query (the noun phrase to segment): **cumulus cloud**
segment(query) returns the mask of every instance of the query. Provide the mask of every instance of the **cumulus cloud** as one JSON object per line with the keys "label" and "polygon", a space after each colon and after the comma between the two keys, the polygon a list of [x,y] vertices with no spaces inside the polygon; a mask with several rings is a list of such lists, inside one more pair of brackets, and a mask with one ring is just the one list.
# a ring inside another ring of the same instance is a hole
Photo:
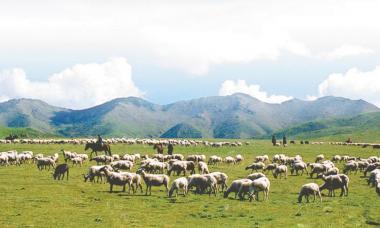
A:
{"label": "cumulus cloud", "polygon": [[235,81],[231,80],[228,80],[224,81],[219,91],[219,95],[223,96],[235,94],[233,93],[244,93],[256,98],[264,102],[271,103],[281,103],[288,100],[292,99],[293,97],[281,95],[268,95],[268,93],[264,91],[262,91],[259,85],[251,84],[246,84],[248,83],[244,80],[239,80]]}
{"label": "cumulus cloud", "polygon": [[328,95],[345,97],[353,99],[363,99],[376,105],[380,107],[380,66],[377,66],[374,70],[370,71],[363,72],[355,68],[350,69],[345,73],[335,73],[328,76],[319,86],[319,96],[326,96]]}
{"label": "cumulus cloud", "polygon": [[319,55],[320,58],[328,60],[334,60],[343,58],[348,57],[356,56],[361,55],[366,55],[374,53],[374,51],[368,48],[360,46],[352,45],[342,45],[342,46],[333,50],[329,52],[323,53]]}
{"label": "cumulus cloud", "polygon": [[28,78],[22,69],[13,69],[0,71],[0,99],[5,100],[9,98],[29,98],[40,99],[54,105],[76,109],[88,107],[99,104],[114,98],[133,96],[141,97],[144,94],[137,88],[132,79],[131,67],[124,58],[114,58],[107,62],[99,64],[95,63],[87,64],[79,64],[52,75],[45,81],[33,81]]}

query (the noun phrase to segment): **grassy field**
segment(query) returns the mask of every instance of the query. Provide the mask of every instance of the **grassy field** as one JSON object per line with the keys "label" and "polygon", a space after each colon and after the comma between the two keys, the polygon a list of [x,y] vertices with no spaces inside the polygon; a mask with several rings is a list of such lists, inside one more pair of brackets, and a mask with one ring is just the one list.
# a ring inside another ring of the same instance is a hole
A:
{"label": "grassy field", "polygon": [[[87,163],[82,167],[71,167],[69,181],[54,181],[49,171],[38,171],[35,165],[24,165],[20,167],[0,167],[0,227],[106,227],[210,227],[352,227],[376,225],[380,226],[380,199],[376,194],[373,188],[368,187],[365,180],[359,173],[350,175],[350,189],[348,197],[324,197],[322,202],[297,204],[298,191],[303,184],[311,182],[322,183],[319,179],[310,179],[306,176],[291,176],[287,179],[275,179],[270,174],[271,188],[268,202],[253,202],[234,200],[232,193],[229,199],[224,199],[220,193],[217,197],[205,195],[196,195],[192,193],[185,197],[171,198],[166,197],[164,188],[152,188],[152,196],[146,196],[142,194],[130,195],[121,192],[109,193],[109,184],[85,183],[82,176],[91,164]],[[223,165],[217,167],[209,166],[210,170],[225,172],[229,177],[229,184],[232,180],[246,177],[248,172],[244,170],[245,166],[252,162],[256,155],[284,153],[290,156],[298,154],[302,155],[305,161],[313,161],[316,155],[322,153],[329,158],[336,154],[347,154],[355,156],[367,157],[371,155],[380,156],[380,150],[366,149],[356,147],[321,145],[292,145],[286,148],[270,146],[269,141],[251,141],[251,145],[237,148],[175,147],[175,152],[185,154],[204,154],[208,157],[215,154],[221,156],[241,154],[246,158],[243,164],[231,166]],[[0,151],[15,149],[19,151],[26,150],[31,150],[35,153],[53,154],[61,149],[83,152],[83,146],[61,145],[0,145]],[[112,151],[119,154],[130,153],[152,154],[153,150],[149,146],[131,145],[113,145]],[[119,192],[120,186],[113,189]],[[341,168],[342,164],[337,165]]]}

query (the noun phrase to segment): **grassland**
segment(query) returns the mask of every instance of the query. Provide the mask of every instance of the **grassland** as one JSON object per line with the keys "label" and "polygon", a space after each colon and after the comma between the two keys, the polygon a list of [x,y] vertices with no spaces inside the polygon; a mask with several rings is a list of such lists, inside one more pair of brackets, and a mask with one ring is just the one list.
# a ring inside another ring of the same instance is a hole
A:
{"label": "grassland", "polygon": [[[323,203],[298,204],[296,200],[299,189],[304,183],[315,182],[322,184],[321,180],[312,180],[305,176],[291,176],[287,179],[275,179],[270,175],[271,191],[267,202],[251,202],[235,200],[231,197],[225,200],[220,193],[217,197],[205,195],[196,195],[191,193],[186,197],[179,196],[176,200],[167,198],[163,188],[152,188],[152,196],[146,196],[142,194],[130,195],[120,192],[108,193],[108,184],[85,183],[81,175],[87,172],[87,167],[91,164],[87,163],[82,167],[72,167],[69,181],[54,181],[49,171],[38,171],[35,165],[24,165],[20,167],[0,167],[0,203],[1,207],[0,218],[0,227],[166,227],[325,227],[354,227],[380,224],[380,199],[376,194],[373,188],[369,188],[361,174],[350,175],[350,191],[348,197],[323,198]],[[215,167],[209,167],[211,171],[221,171],[229,174],[229,183],[234,179],[243,178],[249,173],[243,168],[250,163],[256,155],[283,153],[292,156],[299,154],[303,156],[305,161],[313,161],[316,155],[322,153],[329,157],[335,154],[347,154],[355,156],[366,157],[373,155],[380,156],[380,151],[367,148],[323,145],[293,145],[286,148],[270,146],[269,141],[251,141],[251,145],[237,148],[175,147],[176,153],[191,154],[200,153],[209,156],[215,154],[222,156],[241,154],[247,159],[243,164],[234,166],[222,165]],[[83,146],[63,145],[19,145],[0,145],[0,151],[15,149],[19,151],[26,150],[31,150],[37,153],[52,154],[63,148],[83,153]],[[152,147],[136,145],[113,145],[113,153],[153,153]]]}

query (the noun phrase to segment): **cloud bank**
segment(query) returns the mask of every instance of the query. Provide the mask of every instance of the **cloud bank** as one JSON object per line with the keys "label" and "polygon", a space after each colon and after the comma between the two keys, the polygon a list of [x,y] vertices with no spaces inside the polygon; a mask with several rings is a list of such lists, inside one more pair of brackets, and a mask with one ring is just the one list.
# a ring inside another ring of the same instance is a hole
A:
{"label": "cloud bank", "polygon": [[114,58],[107,62],[99,64],[95,63],[87,64],[78,64],[50,76],[47,81],[33,81],[28,78],[22,69],[13,69],[0,71],[0,100],[4,101],[13,98],[29,98],[40,99],[54,105],[76,109],[87,108],[108,101],[112,98],[134,96],[140,97],[144,94],[137,88],[132,79],[131,67],[124,58]]}
{"label": "cloud bank", "polygon": [[223,96],[235,94],[233,93],[244,93],[256,98],[264,102],[271,103],[281,103],[288,100],[292,99],[293,97],[281,95],[268,95],[268,93],[264,91],[262,91],[259,85],[251,84],[246,84],[248,83],[244,80],[239,80],[235,81],[231,80],[227,80],[223,82],[219,91],[219,95]]}
{"label": "cloud bank", "polygon": [[363,99],[376,105],[380,108],[380,65],[371,71],[363,72],[355,68],[350,69],[345,73],[335,73],[328,76],[326,80],[321,83],[318,88],[320,97],[329,95],[334,96],[339,96],[354,99]]}

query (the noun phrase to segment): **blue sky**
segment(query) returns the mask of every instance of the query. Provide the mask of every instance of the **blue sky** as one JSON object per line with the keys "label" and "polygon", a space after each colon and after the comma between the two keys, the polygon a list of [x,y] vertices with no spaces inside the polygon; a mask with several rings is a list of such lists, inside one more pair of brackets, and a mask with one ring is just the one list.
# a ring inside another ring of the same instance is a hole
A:
{"label": "blue sky", "polygon": [[380,3],[373,1],[320,1],[313,3],[302,1],[283,1],[279,2],[265,1],[126,1],[52,1],[38,0],[32,3],[15,0],[2,2],[0,13],[0,94],[0,101],[23,97],[42,99],[52,104],[72,108],[85,108],[120,96],[140,96],[156,103],[164,104],[182,100],[206,96],[227,95],[237,92],[243,92],[266,102],[279,103],[292,98],[311,99],[327,95],[342,96],[354,99],[364,99],[380,106],[380,58],[379,52],[380,25],[374,23],[380,19],[377,10]]}

